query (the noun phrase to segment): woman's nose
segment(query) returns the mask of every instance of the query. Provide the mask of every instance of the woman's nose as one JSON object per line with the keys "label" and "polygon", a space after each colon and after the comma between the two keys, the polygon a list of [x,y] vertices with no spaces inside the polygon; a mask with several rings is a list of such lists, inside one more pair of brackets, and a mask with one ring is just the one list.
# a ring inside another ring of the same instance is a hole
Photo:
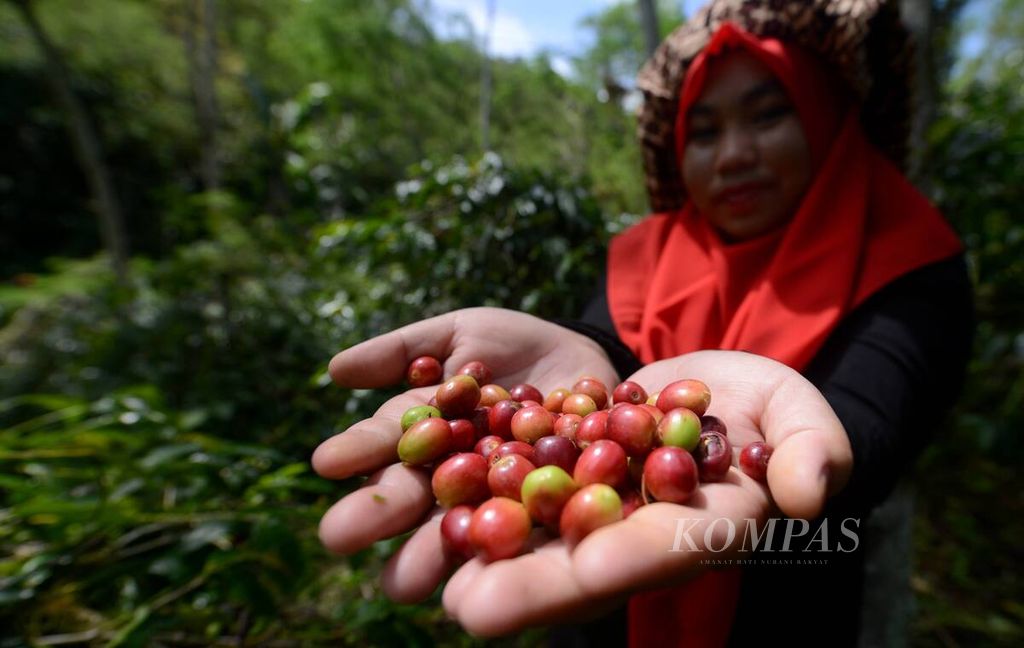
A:
{"label": "woman's nose", "polygon": [[727,173],[744,170],[756,164],[758,159],[758,155],[755,135],[750,129],[737,125],[724,128],[719,139],[716,163],[717,170],[721,173]]}

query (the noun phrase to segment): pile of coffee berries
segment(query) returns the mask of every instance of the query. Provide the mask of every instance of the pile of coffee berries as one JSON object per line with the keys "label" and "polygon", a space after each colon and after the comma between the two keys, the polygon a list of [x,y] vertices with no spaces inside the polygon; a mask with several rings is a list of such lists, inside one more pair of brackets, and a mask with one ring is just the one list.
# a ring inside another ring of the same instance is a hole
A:
{"label": "pile of coffee berries", "polygon": [[[447,510],[440,527],[446,552],[460,560],[479,556],[487,562],[522,554],[534,524],[559,535],[572,547],[593,530],[628,517],[636,508],[652,501],[686,503],[703,482],[723,481],[731,466],[732,450],[723,421],[706,413],[712,397],[707,385],[695,379],[679,380],[650,395],[637,382],[625,381],[610,392],[596,377],[581,377],[571,389],[559,388],[545,396],[533,386],[521,383],[508,389],[491,383],[493,374],[485,364],[473,360],[441,384],[427,405],[412,407],[401,416],[402,435],[397,447],[399,458],[407,464],[432,469],[432,489],[439,504]],[[743,448],[738,465],[747,475],[764,482],[772,448],[758,441]],[[439,383],[444,372],[438,359],[424,356],[411,362],[405,377],[415,388]]]}

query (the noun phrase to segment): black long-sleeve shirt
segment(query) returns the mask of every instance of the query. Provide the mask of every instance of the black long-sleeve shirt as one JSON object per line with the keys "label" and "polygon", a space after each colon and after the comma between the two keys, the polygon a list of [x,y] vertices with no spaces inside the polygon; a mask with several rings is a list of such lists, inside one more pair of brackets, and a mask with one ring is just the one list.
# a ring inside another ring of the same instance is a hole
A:
{"label": "black long-sleeve shirt", "polygon": [[[960,391],[970,353],[974,324],[972,291],[963,257],[958,256],[908,273],[879,290],[842,321],[802,373],[820,390],[837,415],[850,438],[854,462],[850,481],[841,493],[829,500],[822,519],[829,519],[829,533],[838,533],[842,519],[858,518],[861,532],[872,508],[882,502],[946,417]],[[864,542],[855,552],[827,554],[828,565],[745,567],[740,599],[729,645],[743,646],[764,640],[766,628],[788,645],[855,645],[859,626]],[[598,296],[588,307],[581,322],[559,322],[594,339],[606,350],[622,380],[643,366],[615,334],[603,285]],[[555,632],[570,645],[625,645],[625,615],[623,610],[572,633]]]}

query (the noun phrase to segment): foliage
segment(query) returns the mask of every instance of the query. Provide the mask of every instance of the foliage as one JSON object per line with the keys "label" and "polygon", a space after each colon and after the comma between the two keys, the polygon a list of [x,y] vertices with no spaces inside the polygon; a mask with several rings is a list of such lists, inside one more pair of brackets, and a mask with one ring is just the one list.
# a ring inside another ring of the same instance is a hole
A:
{"label": "foliage", "polygon": [[1018,539],[1024,532],[1024,500],[1016,468],[1024,458],[1024,445],[1018,432],[1024,424],[1024,290],[1024,229],[1017,214],[1024,197],[1024,99],[1020,62],[1024,45],[1023,3],[1012,0],[1000,4],[985,53],[973,60],[964,61],[959,75],[951,81],[948,98],[931,133],[929,177],[933,180],[936,199],[964,237],[976,288],[977,330],[974,356],[955,422],[924,456],[918,475],[921,512],[916,523],[919,564],[915,581],[921,612],[915,625],[923,645],[1020,644],[1024,639],[1024,609],[1020,605],[1021,584],[1014,573],[1024,557]]}
{"label": "foliage", "polygon": [[[86,189],[30,40],[8,3],[0,3],[0,186],[0,451],[0,647],[64,642],[91,645],[530,645],[540,641],[536,632],[502,642],[478,642],[445,621],[437,594],[422,606],[395,606],[380,594],[375,577],[401,538],[345,558],[326,555],[315,536],[318,516],[360,479],[331,484],[312,475],[307,460],[316,444],[372,411],[386,395],[330,387],[325,363],[337,349],[428,315],[467,305],[501,305],[553,318],[577,314],[596,284],[604,242],[646,208],[626,90],[644,51],[634,2],[614,2],[586,22],[596,44],[576,60],[573,77],[556,74],[548,58],[493,61],[492,153],[480,150],[477,116],[482,60],[472,34],[443,41],[434,34],[425,4],[411,0],[217,0],[217,156],[224,173],[220,190],[201,192],[199,135],[187,51],[190,0],[33,0],[99,130],[126,214],[134,253],[130,286],[117,286],[105,267]],[[971,376],[955,422],[921,462],[915,581],[920,601],[914,641],[926,645],[1020,642],[1024,635],[1017,566],[1024,502],[1013,465],[1021,459],[1023,231],[1015,216],[1024,183],[1020,0],[1001,0],[986,56],[961,63],[932,134],[928,161],[936,199],[965,237],[977,289],[979,332]],[[658,7],[663,34],[681,20],[677,3],[661,2]]]}
{"label": "foliage", "polygon": [[607,233],[603,214],[578,181],[507,168],[492,153],[476,163],[423,164],[366,216],[336,220],[316,228],[306,242],[289,240],[276,220],[263,216],[242,227],[238,207],[228,196],[211,196],[209,238],[179,248],[173,257],[134,267],[136,282],[126,294],[106,282],[80,296],[39,296],[16,311],[0,342],[2,508],[0,544],[8,556],[0,568],[0,625],[24,639],[70,633],[116,645],[226,641],[235,636],[257,644],[281,638],[297,645],[426,645],[470,642],[434,607],[404,608],[382,600],[373,580],[396,543],[384,543],[346,561],[327,557],[315,539],[316,522],[329,504],[360,482],[357,478],[335,486],[310,474],[308,455],[318,442],[372,412],[382,395],[326,389],[325,362],[335,350],[423,316],[475,303],[511,306],[549,317],[578,313],[596,283]]}

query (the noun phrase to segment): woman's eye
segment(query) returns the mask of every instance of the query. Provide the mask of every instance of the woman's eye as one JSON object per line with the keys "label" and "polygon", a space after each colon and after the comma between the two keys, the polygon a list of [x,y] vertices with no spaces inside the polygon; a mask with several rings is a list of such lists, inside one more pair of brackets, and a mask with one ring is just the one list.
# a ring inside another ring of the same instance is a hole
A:
{"label": "woman's eye", "polygon": [[755,115],[755,118],[758,123],[765,124],[771,124],[790,114],[791,108],[786,105],[778,105],[758,111]]}
{"label": "woman's eye", "polygon": [[687,138],[692,141],[699,142],[707,142],[713,140],[717,133],[717,129],[709,126],[704,126],[702,127],[689,127],[687,134]]}

